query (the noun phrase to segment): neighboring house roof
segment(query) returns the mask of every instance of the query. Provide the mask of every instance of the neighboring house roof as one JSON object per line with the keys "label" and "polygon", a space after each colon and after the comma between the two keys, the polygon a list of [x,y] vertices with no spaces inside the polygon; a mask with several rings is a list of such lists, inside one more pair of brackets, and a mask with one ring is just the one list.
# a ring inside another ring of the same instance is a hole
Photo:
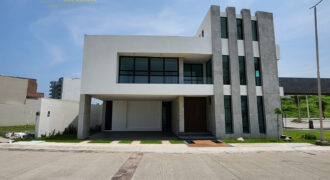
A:
{"label": "neighboring house roof", "polygon": [[[284,90],[284,94],[287,95],[317,95],[318,93],[317,82],[317,78],[306,78],[284,77],[280,77],[279,80],[279,84]],[[330,78],[321,78],[321,89],[322,95],[330,95]]]}

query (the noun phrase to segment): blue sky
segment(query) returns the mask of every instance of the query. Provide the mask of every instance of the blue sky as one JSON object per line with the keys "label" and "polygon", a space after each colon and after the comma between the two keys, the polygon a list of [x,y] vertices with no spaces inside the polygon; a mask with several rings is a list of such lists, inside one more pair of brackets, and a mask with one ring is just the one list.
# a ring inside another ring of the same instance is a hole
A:
{"label": "blue sky", "polygon": [[[48,95],[49,85],[50,80],[56,80],[60,77],[80,77],[81,72],[84,34],[124,34],[139,35],[143,34],[152,35],[172,35],[193,36],[211,4],[220,4],[222,12],[228,6],[234,6],[238,14],[242,8],[250,8],[253,15],[256,10],[274,12],[276,41],[281,47],[281,59],[279,63],[279,77],[316,77],[316,70],[313,11],[308,8],[318,0],[192,0],[112,0],[96,0],[96,2],[82,3],[66,3],[66,5],[83,5],[79,7],[50,7],[48,2],[61,1],[65,0],[0,0],[0,20],[1,24],[0,33],[0,74],[5,75],[27,77],[38,79],[38,90]],[[330,32],[330,0],[325,0],[318,8],[319,36],[321,77],[330,78]]]}

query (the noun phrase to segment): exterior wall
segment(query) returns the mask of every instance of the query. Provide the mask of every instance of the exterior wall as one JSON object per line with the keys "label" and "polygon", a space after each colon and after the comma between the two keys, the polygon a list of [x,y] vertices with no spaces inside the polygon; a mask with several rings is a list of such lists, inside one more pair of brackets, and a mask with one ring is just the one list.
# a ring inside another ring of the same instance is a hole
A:
{"label": "exterior wall", "polygon": [[113,106],[112,127],[112,131],[162,131],[162,101],[128,101],[113,101]]}
{"label": "exterior wall", "polygon": [[36,122],[36,113],[38,110],[38,106],[39,102],[38,100],[30,99],[26,99],[26,103],[24,104],[0,104],[0,126],[7,126],[28,125],[34,125]]}
{"label": "exterior wall", "polygon": [[64,100],[75,101],[79,101],[80,97],[80,88],[81,80],[76,78],[63,78],[62,93],[61,99]]}
{"label": "exterior wall", "polygon": [[[38,106],[40,114],[37,119],[36,126],[36,137],[40,137],[42,135],[50,135],[53,131],[62,133],[65,129],[71,125],[77,128],[78,124],[79,102],[73,101],[68,101],[62,100],[52,99],[41,98],[39,101]],[[90,127],[93,128],[98,125],[102,125],[102,105],[91,105],[91,111],[90,115],[91,123]],[[48,118],[48,111],[50,111],[50,114]],[[33,101],[38,101],[37,99]]]}
{"label": "exterior wall", "polygon": [[123,53],[133,53],[148,56],[167,56],[178,57],[200,55],[212,55],[210,38],[186,37],[172,37],[168,36],[164,37],[160,36],[91,36],[85,36],[83,61],[81,90],[81,94],[103,94],[124,95],[128,94],[137,95],[202,95],[213,95],[213,85],[199,85],[192,88],[190,84],[149,84],[147,89],[144,84],[117,84],[118,70],[118,54]]}
{"label": "exterior wall", "polygon": [[27,96],[28,80],[29,79],[13,78],[15,77],[0,76],[0,85],[1,83],[0,90],[0,104],[24,104]]}
{"label": "exterior wall", "polygon": [[[62,133],[64,129],[72,125],[77,128],[78,115],[79,109],[79,103],[77,102],[71,101],[67,101],[52,99],[47,99],[43,98],[41,99],[40,100],[40,115],[37,119],[36,128],[36,137],[40,137],[42,135],[50,135],[53,131]],[[50,111],[49,116],[48,118],[48,112]]]}

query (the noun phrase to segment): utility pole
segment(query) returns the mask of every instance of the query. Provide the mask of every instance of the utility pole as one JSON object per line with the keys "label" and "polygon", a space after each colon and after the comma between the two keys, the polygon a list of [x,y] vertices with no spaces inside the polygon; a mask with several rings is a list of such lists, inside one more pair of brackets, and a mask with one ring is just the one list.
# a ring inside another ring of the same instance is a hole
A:
{"label": "utility pole", "polygon": [[318,42],[318,38],[317,21],[317,6],[324,0],[320,0],[319,2],[310,8],[310,9],[314,9],[314,13],[315,29],[315,36],[316,48],[316,52],[317,70],[317,78],[318,90],[319,108],[320,126],[320,141],[317,141],[317,144],[322,145],[327,144],[327,142],[325,140],[324,142],[323,124],[322,109],[322,105],[321,88],[320,74],[319,67],[319,57]]}

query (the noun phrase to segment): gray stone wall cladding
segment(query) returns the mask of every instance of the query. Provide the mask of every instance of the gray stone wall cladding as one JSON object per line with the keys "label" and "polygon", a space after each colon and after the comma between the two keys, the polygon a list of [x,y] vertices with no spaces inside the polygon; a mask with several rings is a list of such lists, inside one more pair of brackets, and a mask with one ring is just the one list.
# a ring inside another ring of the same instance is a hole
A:
{"label": "gray stone wall cladding", "polygon": [[220,30],[220,7],[218,6],[211,6],[210,11],[211,24],[212,46],[212,62],[213,77],[214,95],[211,99],[212,103],[212,113],[214,113],[214,117],[212,125],[216,128],[212,128],[212,133],[218,137],[220,138],[225,136],[225,128],[224,123],[225,125],[224,106],[224,95],[223,91],[222,66],[222,54]]}
{"label": "gray stone wall cladding", "polygon": [[[274,112],[274,108],[281,108],[281,103],[279,91],[279,85],[277,68],[276,51],[274,29],[273,17],[272,13],[262,12],[258,11],[256,14],[258,26],[259,42],[259,51],[260,55],[262,80],[263,92],[264,110],[266,126],[266,137],[277,137],[277,116]],[[282,123],[279,124],[282,125]]]}
{"label": "gray stone wall cladding", "polygon": [[238,56],[237,35],[237,30],[236,15],[235,8],[233,7],[227,7],[226,10],[227,15],[227,19],[228,25],[227,23],[228,35],[229,56],[230,72],[231,93],[232,109],[232,116],[233,124],[234,136],[241,136],[242,134],[242,121],[241,106],[240,85],[239,67]]}
{"label": "gray stone wall cladding", "polygon": [[[243,133],[241,109],[240,84],[237,42],[237,36],[236,15],[235,8],[231,7],[226,8],[228,27],[228,38],[230,65],[232,104],[232,115],[234,134],[225,134],[224,96],[223,92],[221,40],[220,6],[211,6],[210,11],[212,39],[212,51],[214,96],[212,98],[212,113],[214,113],[213,123],[216,127],[212,129],[212,133],[219,138],[233,138],[242,136],[252,138],[273,137],[277,137],[277,117],[273,110],[281,106],[278,82],[277,62],[276,57],[273,17],[271,13],[261,12],[256,12],[258,25],[259,43],[259,50],[260,54],[264,109],[266,129],[266,134],[259,133],[259,129],[256,92],[255,74],[253,48],[251,21],[251,15],[249,10],[245,9],[241,11],[243,22],[244,44],[247,82],[248,104],[250,127],[250,133]],[[282,134],[282,126],[280,132]]]}
{"label": "gray stone wall cladding", "polygon": [[251,17],[250,10],[244,9],[241,12],[243,21],[243,30],[244,42],[245,58],[246,72],[247,84],[248,108],[249,112],[250,130],[250,134],[246,134],[245,136],[249,136],[255,138],[255,137],[259,137],[259,132],[257,104],[256,91],[255,73],[254,60],[253,50],[252,35],[252,28],[244,28],[245,27],[252,27],[251,22]]}

